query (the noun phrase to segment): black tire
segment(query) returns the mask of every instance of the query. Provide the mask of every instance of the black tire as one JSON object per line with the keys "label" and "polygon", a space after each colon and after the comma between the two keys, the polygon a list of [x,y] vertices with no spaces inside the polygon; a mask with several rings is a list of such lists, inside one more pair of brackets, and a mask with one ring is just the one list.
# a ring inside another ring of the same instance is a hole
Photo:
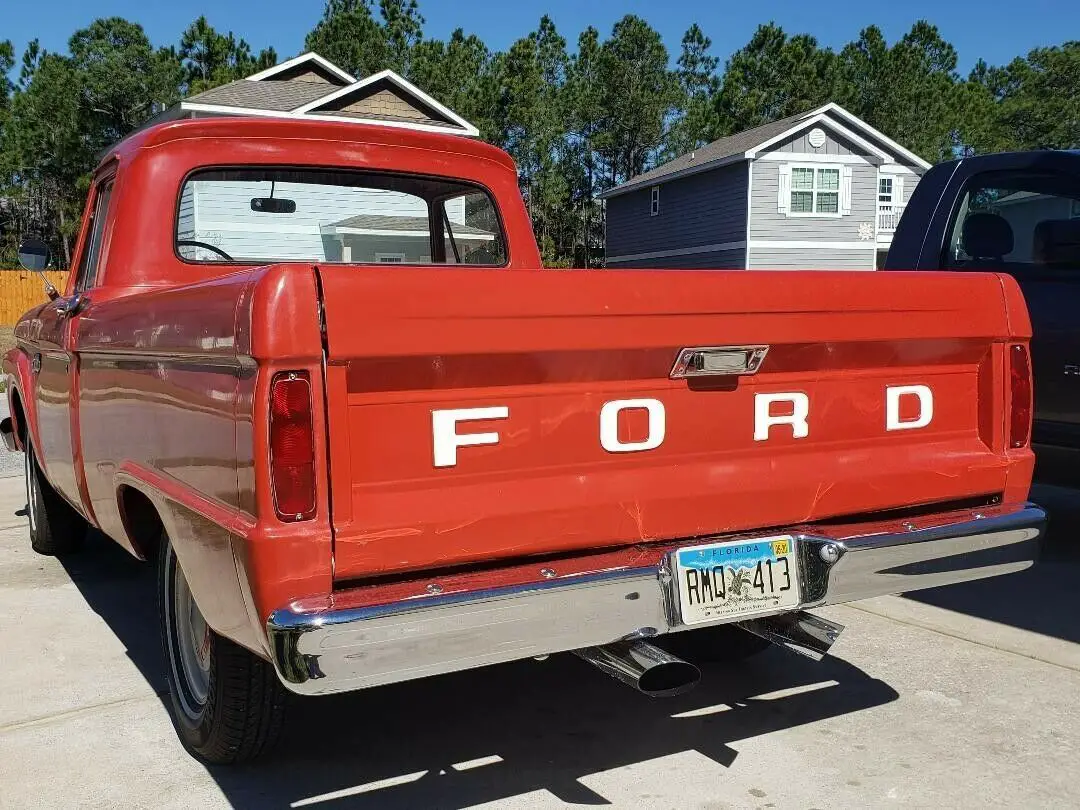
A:
{"label": "black tire", "polygon": [[692,662],[707,663],[736,663],[747,659],[767,650],[772,645],[769,641],[733,625],[719,625],[659,636],[655,641],[658,646],[672,654]]}
{"label": "black tire", "polygon": [[199,613],[167,536],[163,535],[159,550],[159,616],[174,727],[184,747],[196,758],[208,764],[237,764],[251,760],[271,750],[283,727],[287,693],[269,663],[211,630]]}
{"label": "black tire", "polygon": [[84,518],[61,497],[47,481],[38,464],[33,447],[28,437],[24,437],[24,466],[28,516],[32,549],[39,554],[57,556],[77,551],[84,543],[88,525]]}

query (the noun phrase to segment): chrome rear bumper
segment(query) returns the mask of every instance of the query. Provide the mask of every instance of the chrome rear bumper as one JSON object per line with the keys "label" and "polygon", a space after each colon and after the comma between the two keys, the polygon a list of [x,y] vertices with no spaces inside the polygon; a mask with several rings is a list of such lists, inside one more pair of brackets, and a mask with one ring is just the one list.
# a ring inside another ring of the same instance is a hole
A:
{"label": "chrome rear bumper", "polygon": [[[627,637],[684,631],[672,585],[670,556],[678,548],[724,537],[637,546],[569,559],[442,577],[422,577],[408,582],[367,586],[292,603],[269,616],[267,627],[273,662],[284,685],[300,694],[321,694],[353,690],[552,653],[611,643]],[[922,516],[905,520],[788,529],[800,548],[802,609],[921,589],[1019,571],[1032,564],[1047,515],[1034,504],[1017,504]],[[737,535],[741,537],[766,536],[782,532]]]}

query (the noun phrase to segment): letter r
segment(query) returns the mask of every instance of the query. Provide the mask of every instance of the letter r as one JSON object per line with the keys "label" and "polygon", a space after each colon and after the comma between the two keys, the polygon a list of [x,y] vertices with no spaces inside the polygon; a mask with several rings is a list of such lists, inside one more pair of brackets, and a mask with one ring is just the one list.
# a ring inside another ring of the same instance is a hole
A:
{"label": "letter r", "polygon": [[[755,395],[755,420],[754,441],[764,441],[768,439],[770,427],[774,425],[790,425],[795,439],[808,437],[808,427],[809,399],[806,394],[798,392]],[[792,413],[788,415],[773,415],[770,410],[773,403],[791,403]]]}

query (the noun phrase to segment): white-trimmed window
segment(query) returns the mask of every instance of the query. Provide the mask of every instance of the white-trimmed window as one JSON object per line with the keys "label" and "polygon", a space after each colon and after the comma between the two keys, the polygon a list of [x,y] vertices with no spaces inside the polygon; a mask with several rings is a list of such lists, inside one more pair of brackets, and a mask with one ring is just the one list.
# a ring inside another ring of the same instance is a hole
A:
{"label": "white-trimmed window", "polygon": [[878,202],[880,207],[884,210],[891,210],[894,203],[894,179],[890,176],[883,176],[879,178]]}
{"label": "white-trimmed window", "polygon": [[657,216],[660,211],[660,186],[651,186],[651,192],[650,215],[653,216]]}
{"label": "white-trimmed window", "polygon": [[850,213],[851,185],[851,167],[846,165],[818,164],[789,164],[779,166],[778,212],[793,217],[840,217]]}

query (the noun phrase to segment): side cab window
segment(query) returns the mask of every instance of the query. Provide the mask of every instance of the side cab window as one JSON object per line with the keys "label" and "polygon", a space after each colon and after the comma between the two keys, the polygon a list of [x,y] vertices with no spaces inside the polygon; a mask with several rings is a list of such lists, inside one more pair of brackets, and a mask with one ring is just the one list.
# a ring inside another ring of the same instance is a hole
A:
{"label": "side cab window", "polygon": [[111,176],[98,182],[94,188],[92,204],[89,208],[90,218],[85,229],[75,282],[74,291],[81,292],[96,286],[100,275],[102,246],[114,182]]}
{"label": "side cab window", "polygon": [[944,268],[999,271],[1021,276],[1039,273],[1067,274],[1080,280],[1080,189],[1073,178],[1025,171],[1003,171],[975,175],[967,182],[956,207],[943,262]]}

